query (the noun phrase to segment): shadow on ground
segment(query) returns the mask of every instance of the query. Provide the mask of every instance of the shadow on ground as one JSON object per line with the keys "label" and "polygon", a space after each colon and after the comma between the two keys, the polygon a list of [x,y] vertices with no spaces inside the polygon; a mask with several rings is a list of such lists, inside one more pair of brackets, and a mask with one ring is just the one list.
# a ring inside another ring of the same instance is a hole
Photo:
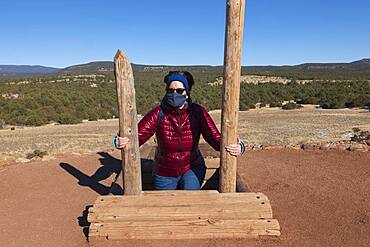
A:
{"label": "shadow on ground", "polygon": [[116,189],[112,192],[112,186],[105,186],[99,182],[111,177],[114,173],[116,178],[120,173],[122,169],[121,161],[112,156],[106,152],[97,152],[102,157],[98,159],[100,160],[101,166],[94,174],[90,176],[82,172],[75,167],[71,164],[65,163],[63,162],[58,165],[78,180],[78,184],[82,186],[88,186],[93,190],[100,195],[107,195],[111,193],[115,195],[118,194],[123,194],[122,188],[119,190]]}

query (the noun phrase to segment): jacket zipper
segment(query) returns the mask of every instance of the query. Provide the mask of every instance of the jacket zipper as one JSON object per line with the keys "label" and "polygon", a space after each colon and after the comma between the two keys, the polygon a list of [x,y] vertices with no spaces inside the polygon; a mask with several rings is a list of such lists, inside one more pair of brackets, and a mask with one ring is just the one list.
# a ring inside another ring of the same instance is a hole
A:
{"label": "jacket zipper", "polygon": [[180,114],[179,109],[177,109],[177,113],[178,127],[178,160],[180,176],[182,175],[182,170],[181,153],[182,149],[181,145],[182,141],[181,130],[181,125]]}

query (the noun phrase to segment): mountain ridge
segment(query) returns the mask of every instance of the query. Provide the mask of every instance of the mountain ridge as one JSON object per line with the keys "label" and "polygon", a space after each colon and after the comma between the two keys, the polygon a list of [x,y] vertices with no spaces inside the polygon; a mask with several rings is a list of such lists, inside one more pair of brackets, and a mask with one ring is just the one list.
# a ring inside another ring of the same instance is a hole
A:
{"label": "mountain ridge", "polygon": [[38,65],[0,65],[0,74],[12,75],[12,74],[16,75],[17,74],[42,74],[55,73],[61,70],[58,68],[51,67]]}
{"label": "mountain ridge", "polygon": [[[87,63],[74,65],[63,68],[58,68],[36,65],[0,65],[0,75],[4,76],[11,75],[36,74],[68,73],[77,74],[75,73],[108,72],[113,71],[114,67],[113,62],[109,61],[95,61]],[[370,58],[365,58],[363,59],[347,63],[306,63],[295,65],[277,65],[255,66],[242,66],[243,69],[250,70],[292,69],[298,71],[329,71],[339,69],[341,70],[356,71],[370,70]],[[173,65],[148,65],[131,63],[132,67],[134,71],[145,72],[157,71],[162,72],[172,70],[188,70],[202,72],[210,70],[217,70],[222,71],[223,67],[222,65],[183,65],[179,66]]]}

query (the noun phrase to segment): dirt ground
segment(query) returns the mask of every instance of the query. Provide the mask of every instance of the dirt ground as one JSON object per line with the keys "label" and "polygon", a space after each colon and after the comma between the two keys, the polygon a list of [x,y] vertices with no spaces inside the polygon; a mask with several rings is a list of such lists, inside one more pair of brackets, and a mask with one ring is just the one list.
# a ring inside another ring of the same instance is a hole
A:
{"label": "dirt ground", "polygon": [[[281,227],[281,237],[252,240],[232,239],[227,240],[141,241],[106,242],[103,246],[272,246],[347,246],[366,247],[370,246],[370,152],[362,153],[342,151],[315,151],[287,150],[279,151],[265,150],[263,151],[252,151],[238,159],[238,168],[252,191],[265,193],[270,199],[275,219],[279,220]],[[92,246],[86,240],[88,225],[86,218],[86,208],[93,203],[97,195],[108,193],[109,175],[120,162],[113,157],[118,157],[118,153],[101,152],[96,154],[82,155],[58,155],[55,160],[13,164],[0,167],[0,189],[1,193],[0,208],[0,246],[8,247],[17,246],[52,246],[56,247],[83,246]]]}
{"label": "dirt ground", "polygon": [[[303,109],[287,111],[276,108],[263,108],[239,112],[239,136],[249,144],[278,144],[283,145],[312,142],[320,142],[346,140],[350,140],[350,136],[354,127],[370,131],[370,113],[364,109],[318,109],[311,105],[306,105]],[[110,143],[112,136],[118,131],[118,119],[113,120],[92,121],[74,125],[63,125],[32,127],[18,127],[14,130],[7,128],[0,131],[0,164],[19,158],[25,158],[27,154],[32,152],[37,149],[48,152],[51,156],[61,153],[94,153],[109,148]],[[220,110],[209,112],[220,130]]]}

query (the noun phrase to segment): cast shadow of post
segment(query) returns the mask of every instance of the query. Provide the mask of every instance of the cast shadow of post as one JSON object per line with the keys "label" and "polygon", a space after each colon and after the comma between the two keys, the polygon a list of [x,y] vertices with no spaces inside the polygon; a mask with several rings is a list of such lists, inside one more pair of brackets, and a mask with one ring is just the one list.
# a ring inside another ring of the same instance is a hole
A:
{"label": "cast shadow of post", "polygon": [[118,174],[122,170],[121,166],[121,162],[117,159],[105,152],[98,153],[103,157],[99,159],[102,166],[92,175],[90,176],[82,172],[72,165],[67,163],[63,163],[63,162],[58,165],[78,180],[78,184],[82,186],[88,186],[93,190],[100,195],[108,195],[110,192],[110,187],[104,185],[99,182],[102,181],[110,177],[114,173]]}
{"label": "cast shadow of post", "polygon": [[[102,181],[110,177],[114,174],[116,179],[118,178],[121,173],[122,169],[122,163],[120,159],[117,159],[106,152],[97,152],[102,157],[98,159],[102,165],[96,170],[94,174],[90,176],[84,173],[72,165],[67,163],[61,162],[59,166],[78,180],[78,184],[81,186],[86,186],[93,190],[100,195],[123,195],[123,188],[117,183],[112,182],[111,186],[107,186],[100,183]],[[83,232],[88,242],[88,238],[89,228],[90,224],[87,219],[89,209],[93,205],[87,205],[82,213],[82,215],[78,217],[79,226],[82,227]],[[149,159],[141,159],[141,165],[147,169],[149,164],[153,163],[153,160]]]}

